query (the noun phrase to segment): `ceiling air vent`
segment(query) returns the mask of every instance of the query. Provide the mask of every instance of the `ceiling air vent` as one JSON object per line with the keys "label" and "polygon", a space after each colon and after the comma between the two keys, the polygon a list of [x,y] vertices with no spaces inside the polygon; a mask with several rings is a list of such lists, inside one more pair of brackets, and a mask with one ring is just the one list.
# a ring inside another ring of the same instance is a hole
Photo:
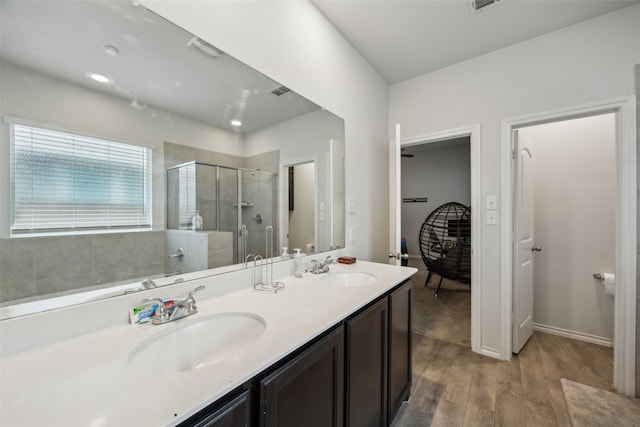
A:
{"label": "ceiling air vent", "polygon": [[271,93],[277,96],[280,96],[288,92],[290,92],[290,89],[286,87],[281,85],[282,86],[278,86],[271,90]]}
{"label": "ceiling air vent", "polygon": [[499,3],[501,3],[507,0],[470,0],[471,12],[475,13],[479,12],[486,8],[497,5]]}

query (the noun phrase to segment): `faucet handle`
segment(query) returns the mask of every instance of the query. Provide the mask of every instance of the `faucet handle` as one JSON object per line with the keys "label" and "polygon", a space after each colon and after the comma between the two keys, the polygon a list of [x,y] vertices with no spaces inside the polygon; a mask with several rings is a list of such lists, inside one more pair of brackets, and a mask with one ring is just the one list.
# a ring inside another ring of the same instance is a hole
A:
{"label": "faucet handle", "polygon": [[197,311],[196,302],[193,296],[194,293],[205,289],[205,285],[201,285],[190,291],[184,301],[188,301],[188,305],[187,308],[188,312],[192,313],[196,311]]}
{"label": "faucet handle", "polygon": [[191,290],[188,294],[187,298],[193,299],[193,294],[198,291],[204,290],[206,286],[202,285],[197,287],[196,288]]}

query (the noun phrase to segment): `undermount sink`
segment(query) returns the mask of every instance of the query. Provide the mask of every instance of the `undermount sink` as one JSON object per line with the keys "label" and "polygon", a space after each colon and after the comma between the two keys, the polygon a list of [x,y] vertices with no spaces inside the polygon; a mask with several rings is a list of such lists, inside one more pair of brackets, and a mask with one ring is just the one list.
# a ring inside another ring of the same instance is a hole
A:
{"label": "undermount sink", "polygon": [[198,318],[194,318],[172,324],[168,324],[161,326],[163,330],[148,338],[133,349],[129,355],[128,362],[129,366],[138,370],[151,374],[158,374],[172,372],[184,372],[219,363],[236,355],[258,339],[266,329],[266,322],[262,317],[251,313],[239,312],[229,312],[216,314]]}
{"label": "undermount sink", "polygon": [[327,284],[348,287],[355,287],[366,286],[376,282],[379,279],[374,275],[366,272],[344,271],[339,272],[331,272],[324,274],[321,280]]}

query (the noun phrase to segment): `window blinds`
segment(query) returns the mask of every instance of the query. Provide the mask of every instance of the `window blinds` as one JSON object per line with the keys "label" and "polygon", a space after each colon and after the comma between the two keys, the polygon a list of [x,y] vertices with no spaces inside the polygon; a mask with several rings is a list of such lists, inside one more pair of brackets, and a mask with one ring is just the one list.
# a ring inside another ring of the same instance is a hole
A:
{"label": "window blinds", "polygon": [[12,234],[127,228],[150,228],[151,184],[151,154],[148,148],[17,124],[12,124]]}

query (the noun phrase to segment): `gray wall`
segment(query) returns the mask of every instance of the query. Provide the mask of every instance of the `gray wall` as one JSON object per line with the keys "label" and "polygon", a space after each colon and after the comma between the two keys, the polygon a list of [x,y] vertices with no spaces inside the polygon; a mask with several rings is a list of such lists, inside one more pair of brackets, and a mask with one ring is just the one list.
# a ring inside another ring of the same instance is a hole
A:
{"label": "gray wall", "polygon": [[469,137],[466,142],[461,145],[450,146],[443,142],[428,143],[425,147],[437,147],[415,153],[413,158],[402,157],[401,198],[415,198],[428,197],[428,203],[402,203],[401,233],[407,240],[407,249],[411,258],[420,258],[419,239],[419,231],[428,214],[441,205],[450,202],[458,202],[468,206],[471,201],[470,150]]}

